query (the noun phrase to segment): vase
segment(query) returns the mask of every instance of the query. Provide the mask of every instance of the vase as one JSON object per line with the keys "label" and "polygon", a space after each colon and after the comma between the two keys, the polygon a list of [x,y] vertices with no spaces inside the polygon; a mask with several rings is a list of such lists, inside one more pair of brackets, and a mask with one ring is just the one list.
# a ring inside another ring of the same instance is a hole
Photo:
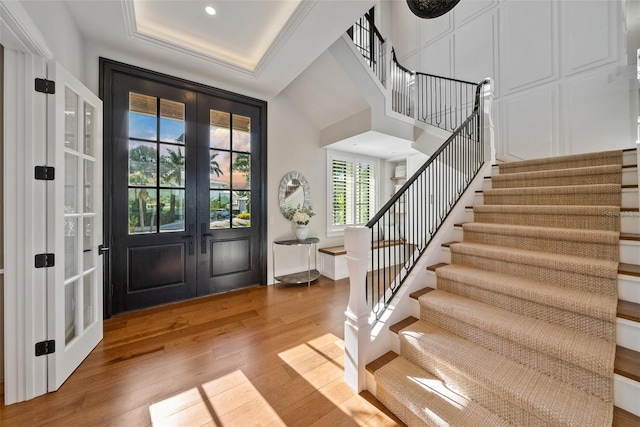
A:
{"label": "vase", "polygon": [[298,241],[303,241],[307,239],[309,230],[307,226],[305,225],[298,225],[295,229],[295,234]]}

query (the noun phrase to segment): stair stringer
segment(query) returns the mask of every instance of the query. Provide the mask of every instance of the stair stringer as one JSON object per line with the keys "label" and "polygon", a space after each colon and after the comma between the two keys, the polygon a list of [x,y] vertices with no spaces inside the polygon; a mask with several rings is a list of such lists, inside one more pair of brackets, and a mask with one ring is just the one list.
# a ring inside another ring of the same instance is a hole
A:
{"label": "stair stringer", "polygon": [[[440,262],[442,255],[441,248],[442,244],[451,240],[455,231],[454,224],[465,221],[465,205],[473,203],[476,191],[482,188],[485,177],[491,174],[491,164],[486,161],[476,176],[469,185],[437,232],[421,257],[414,266],[412,271],[372,329],[369,343],[367,347],[366,363],[371,362],[390,350],[399,353],[399,341],[396,333],[390,331],[389,327],[410,315],[414,315],[414,302],[410,297],[410,293],[423,288],[427,280],[427,266]],[[372,374],[366,373],[365,388],[375,396],[376,390],[376,384]]]}

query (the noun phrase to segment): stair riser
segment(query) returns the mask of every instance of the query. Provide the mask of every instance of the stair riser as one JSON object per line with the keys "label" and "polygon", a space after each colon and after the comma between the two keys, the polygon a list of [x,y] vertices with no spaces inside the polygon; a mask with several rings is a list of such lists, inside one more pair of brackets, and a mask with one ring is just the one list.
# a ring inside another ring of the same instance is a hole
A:
{"label": "stair riser", "polygon": [[619,346],[640,352],[640,323],[618,317],[616,324],[616,341]]}
{"label": "stair riser", "polygon": [[[638,185],[638,174],[637,167],[633,168],[622,168],[621,182],[619,182],[615,179],[611,179],[606,175],[602,175],[601,179],[595,179],[591,182],[585,182],[584,184],[620,183],[623,185]],[[489,178],[486,178],[484,182],[483,189],[500,188],[508,188],[529,186],[543,186],[546,184],[537,182],[532,179],[525,182],[519,182],[515,185],[510,185],[504,182],[498,182],[498,180],[493,181]],[[573,183],[568,179],[567,180],[566,185],[581,185],[579,184]],[[556,180],[556,184],[550,184],[553,185],[565,185],[560,182],[560,180]]]}
{"label": "stair riser", "polygon": [[640,406],[638,403],[638,396],[640,396],[640,382],[635,381],[617,374],[614,374],[614,405],[631,413],[637,416],[640,416]]}
{"label": "stair riser", "polygon": [[594,377],[591,373],[581,368],[564,362],[546,354],[532,350],[510,340],[503,338],[464,322],[457,320],[446,314],[438,313],[429,308],[421,307],[421,318],[465,339],[517,362],[538,370],[552,377],[581,389],[606,401],[612,402],[613,394],[610,379],[598,376],[588,384],[581,384],[580,379],[584,377]]}
{"label": "stair riser", "polygon": [[488,205],[564,205],[575,206],[580,205],[603,206],[613,206],[634,207],[627,204],[621,204],[620,195],[612,193],[593,193],[578,195],[571,193],[565,194],[547,194],[529,195],[525,194],[517,195],[484,195],[484,203]]}
{"label": "stair riser", "polygon": [[625,275],[618,275],[618,297],[620,300],[627,301],[635,303],[640,304],[640,277]]}
{"label": "stair riser", "polygon": [[[621,207],[626,208],[640,208],[640,199],[638,195],[638,188],[623,188],[622,191]],[[485,198],[483,193],[476,192],[474,199],[474,205],[480,205],[485,204]],[[562,204],[564,203],[560,200],[555,203],[548,203],[551,204]],[[500,203],[493,203],[496,204],[502,204]],[[523,202],[518,204],[524,204]]]}

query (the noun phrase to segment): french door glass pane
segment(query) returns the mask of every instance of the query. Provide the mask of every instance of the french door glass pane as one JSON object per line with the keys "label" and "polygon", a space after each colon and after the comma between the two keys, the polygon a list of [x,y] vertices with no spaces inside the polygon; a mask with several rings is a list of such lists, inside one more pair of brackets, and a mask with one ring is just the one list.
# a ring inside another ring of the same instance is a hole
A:
{"label": "french door glass pane", "polygon": [[160,185],[164,186],[179,187],[184,187],[185,171],[185,151],[184,147],[165,144],[160,144]]}
{"label": "french door glass pane", "polygon": [[83,279],[83,313],[84,327],[85,329],[89,326],[94,322],[94,315],[95,311],[94,307],[93,278],[93,274],[86,274]]}
{"label": "french door glass pane", "polygon": [[185,231],[185,190],[169,189],[160,189],[160,232],[175,231]]}
{"label": "french door glass pane", "polygon": [[217,150],[210,150],[210,188],[215,189],[230,188],[231,184],[231,176],[230,171],[231,169],[230,152]]}
{"label": "french door glass pane", "polygon": [[70,153],[65,153],[65,214],[77,213],[78,209],[77,196],[78,196],[77,189],[78,175],[77,177],[78,169],[78,156]]}
{"label": "french door glass pane", "polygon": [[230,113],[214,110],[210,110],[210,148],[215,148],[229,150],[230,148]]}
{"label": "french door glass pane", "polygon": [[83,221],[83,270],[86,271],[91,268],[95,266],[93,249],[94,245],[92,235],[93,237],[93,218],[89,217],[85,217]]}
{"label": "french door glass pane", "polygon": [[78,243],[77,239],[78,219],[77,217],[65,217],[64,222],[65,259],[65,280],[78,274]]}
{"label": "french door glass pane", "polygon": [[93,212],[93,197],[92,197],[94,190],[93,182],[94,160],[84,160],[84,213],[89,213]]}
{"label": "french door glass pane", "polygon": [[168,142],[184,144],[185,128],[185,104],[183,103],[162,99],[160,101],[160,140],[164,142]]}
{"label": "french door glass pane", "polygon": [[129,97],[129,137],[133,138],[153,140],[157,140],[157,98],[151,96],[130,92]]}
{"label": "french door glass pane", "polygon": [[136,141],[129,141],[129,185],[144,186],[156,186],[157,180],[157,148],[155,143],[148,143]]}
{"label": "french door glass pane", "polygon": [[78,98],[77,94],[67,87],[65,87],[65,147],[70,149],[77,150],[78,146]]}
{"label": "french door glass pane", "polygon": [[210,228],[213,229],[230,228],[230,207],[231,203],[230,195],[230,191],[224,190],[210,190]]}
{"label": "french door glass pane", "polygon": [[85,102],[84,105],[84,119],[85,117],[84,126],[84,154],[94,157],[95,156],[94,151],[93,137],[94,139],[93,130],[93,122],[95,118],[95,110],[93,106]]}
{"label": "french door glass pane", "polygon": [[156,195],[155,190],[143,188],[129,188],[128,204],[129,208],[129,234],[146,233],[150,233],[155,231],[156,213]]}
{"label": "french door glass pane", "polygon": [[250,210],[250,192],[246,191],[233,191],[232,194],[232,208],[233,218],[232,223],[234,227],[250,227],[251,223]]}
{"label": "french door glass pane", "polygon": [[233,173],[232,187],[235,190],[250,190],[250,175],[251,171],[250,164],[250,154],[244,153],[233,153],[232,169]]}
{"label": "french door glass pane", "polygon": [[233,124],[232,143],[232,148],[234,151],[249,152],[251,151],[250,139],[251,133],[251,118],[239,115],[232,115]]}
{"label": "french door glass pane", "polygon": [[65,285],[65,344],[67,344],[76,337],[79,331],[76,330],[76,321],[77,285],[77,281],[72,282],[72,283]]}

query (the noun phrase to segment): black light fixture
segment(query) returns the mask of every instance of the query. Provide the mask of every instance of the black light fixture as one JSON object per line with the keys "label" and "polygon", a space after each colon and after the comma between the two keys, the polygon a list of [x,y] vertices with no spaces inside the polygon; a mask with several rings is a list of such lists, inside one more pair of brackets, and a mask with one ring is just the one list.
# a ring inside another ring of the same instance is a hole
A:
{"label": "black light fixture", "polygon": [[460,0],[407,0],[408,7],[418,17],[426,19],[432,19],[443,15],[453,9],[458,4]]}

